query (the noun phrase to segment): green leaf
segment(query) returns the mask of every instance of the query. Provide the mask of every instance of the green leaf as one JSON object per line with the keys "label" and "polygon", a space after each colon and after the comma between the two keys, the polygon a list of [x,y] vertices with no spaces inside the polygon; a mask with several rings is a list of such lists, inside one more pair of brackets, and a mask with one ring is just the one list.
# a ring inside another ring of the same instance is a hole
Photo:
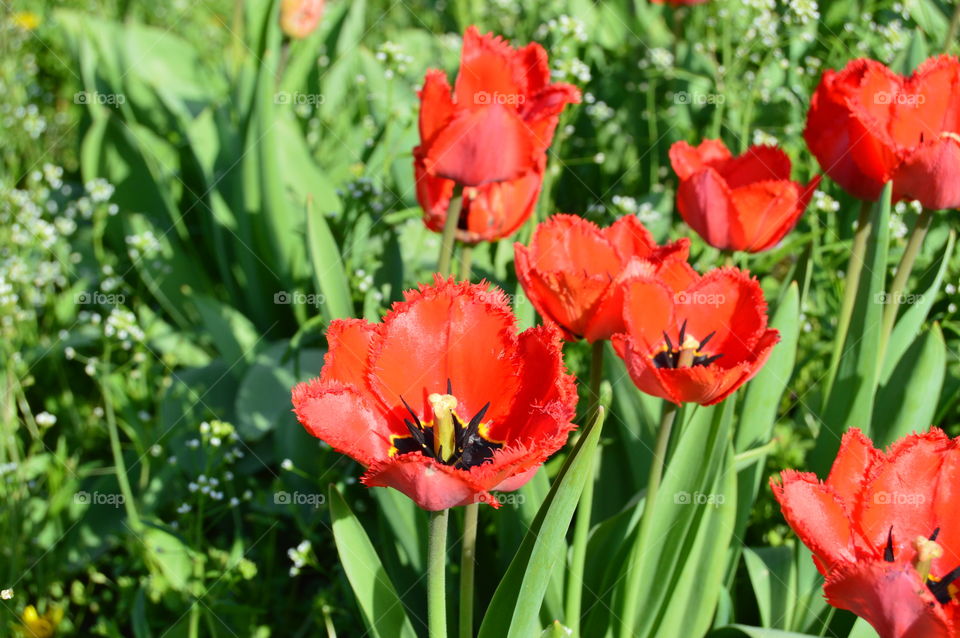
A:
{"label": "green leaf", "polygon": [[146,527],[141,538],[146,554],[146,560],[152,571],[161,575],[171,588],[181,592],[186,591],[192,573],[194,560],[188,547],[177,537],[162,529],[154,527]]}
{"label": "green leaf", "polygon": [[928,276],[921,279],[920,283],[926,285],[922,293],[908,297],[914,302],[909,304],[898,319],[890,337],[880,378],[880,384],[886,384],[899,360],[917,337],[937,297],[950,262],[955,245],[956,233],[951,230],[947,238],[946,245],[941,252],[938,260],[927,269]]}
{"label": "green leaf", "polygon": [[302,350],[297,353],[297,357],[283,362],[283,356],[287,351],[287,341],[274,343],[263,349],[249,367],[236,392],[236,426],[240,435],[247,441],[257,440],[276,427],[278,423],[285,423],[291,428],[298,427],[292,413],[290,391],[295,384],[316,375],[322,366],[323,350]]}
{"label": "green leaf", "polygon": [[202,320],[204,333],[210,337],[219,354],[226,362],[228,366],[236,366],[233,370],[239,377],[246,370],[246,366],[255,360],[260,335],[251,322],[237,310],[212,298],[202,295],[196,295],[193,300]]}
{"label": "green leaf", "polygon": [[707,638],[816,638],[816,636],[791,632],[741,625],[729,625],[712,631]]}
{"label": "green leaf", "polygon": [[566,553],[566,533],[586,481],[592,479],[596,447],[600,436],[604,414],[602,409],[594,421],[582,434],[580,440],[555,479],[548,495],[489,604],[478,634],[479,638],[527,638],[538,633],[540,629],[539,613],[552,573],[559,563],[562,567]]}
{"label": "green leaf", "polygon": [[851,427],[860,427],[869,437],[878,375],[877,354],[879,347],[887,264],[892,186],[892,182],[888,182],[869,219],[870,227],[858,289],[851,322],[842,351],[837,376],[825,404],[821,427],[810,459],[813,470],[821,475],[826,475],[836,455],[842,434]]}
{"label": "green leaf", "polygon": [[323,296],[321,311],[324,317],[328,320],[353,316],[353,307],[346,275],[338,247],[322,213],[317,211],[308,202],[306,209],[307,240],[316,286]]}
{"label": "green leaf", "polygon": [[881,448],[910,433],[926,431],[933,422],[946,372],[947,351],[940,326],[935,323],[929,330],[921,334],[900,360],[889,380],[880,390],[874,411],[874,420],[872,436],[875,445]]}
{"label": "green leaf", "polygon": [[347,576],[363,616],[365,624],[373,636],[384,638],[416,638],[416,634],[399,597],[372,543],[361,525],[335,486],[330,485],[329,498],[333,534],[342,566]]}

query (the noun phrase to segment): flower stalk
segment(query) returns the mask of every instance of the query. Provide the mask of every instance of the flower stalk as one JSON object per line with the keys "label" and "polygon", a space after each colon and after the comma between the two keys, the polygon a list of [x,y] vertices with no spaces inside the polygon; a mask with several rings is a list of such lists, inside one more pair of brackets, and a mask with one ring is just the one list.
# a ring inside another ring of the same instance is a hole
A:
{"label": "flower stalk", "polygon": [[430,638],[447,638],[446,617],[446,603],[445,580],[447,533],[449,510],[430,512],[429,527],[428,556],[428,622]]}

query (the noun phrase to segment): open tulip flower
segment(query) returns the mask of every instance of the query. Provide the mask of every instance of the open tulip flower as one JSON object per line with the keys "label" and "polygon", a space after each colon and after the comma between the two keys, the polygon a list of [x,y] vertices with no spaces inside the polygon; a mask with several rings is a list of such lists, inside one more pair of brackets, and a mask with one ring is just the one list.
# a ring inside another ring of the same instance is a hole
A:
{"label": "open tulip flower", "polygon": [[791,161],[781,149],[771,146],[752,146],[742,155],[734,158],[721,140],[705,140],[696,148],[683,141],[673,144],[669,153],[673,168],[680,180],[677,197],[678,209],[685,222],[708,243],[721,250],[760,252],[771,248],[793,229],[806,207],[819,182],[818,176],[805,186],[790,179]]}
{"label": "open tulip flower", "polygon": [[960,61],[954,56],[944,55],[926,60],[910,77],[900,76],[879,62],[867,59],[852,60],[842,71],[826,71],[812,99],[804,136],[811,151],[827,174],[851,194],[863,200],[877,200],[885,182],[892,180],[894,199],[916,199],[929,209],[956,208],[960,205]]}
{"label": "open tulip flower", "polygon": [[501,291],[437,277],[434,285],[407,292],[405,301],[396,304],[379,325],[355,319],[332,321],[327,334],[329,348],[320,378],[293,388],[295,414],[309,432],[368,468],[362,480],[368,486],[392,487],[406,494],[425,510],[439,510],[480,501],[499,506],[489,491],[512,491],[522,486],[549,456],[562,447],[572,426],[577,396],[573,377],[565,372],[559,332],[543,325],[519,333],[506,297]]}
{"label": "open tulip flower", "polygon": [[624,359],[628,373],[640,390],[678,404],[691,403],[710,405],[720,402],[755,375],[767,360],[772,349],[779,340],[779,331],[768,328],[766,302],[758,282],[746,273],[731,267],[710,271],[679,293],[657,277],[637,277],[626,284],[623,311],[626,332],[613,335],[612,343],[619,356]]}
{"label": "open tulip flower", "polygon": [[471,25],[464,34],[460,69],[452,91],[444,72],[433,69],[428,71],[420,94],[421,106],[419,117],[420,145],[413,150],[418,199],[425,212],[425,223],[433,230],[441,232],[456,186],[462,187],[462,207],[457,236],[461,241],[473,243],[498,239],[514,233],[530,215],[538,198],[546,162],[545,154],[551,142],[560,113],[566,104],[580,102],[580,90],[566,83],[551,83],[547,54],[541,45],[533,43],[516,50],[504,40],[491,34],[482,35]]}
{"label": "open tulip flower", "polygon": [[812,552],[816,566],[825,578],[824,592],[831,605],[854,612],[869,622],[883,638],[955,638],[960,630],[960,607],[954,582],[960,575],[960,512],[952,492],[960,486],[960,444],[935,428],[924,434],[913,434],[898,441],[885,453],[874,449],[872,442],[856,429],[846,432],[827,481],[821,483],[814,474],[788,470],[781,473],[781,483],[770,482],[788,523]]}
{"label": "open tulip flower", "polygon": [[587,339],[590,343],[610,338],[612,334],[624,331],[622,316],[623,282],[640,274],[656,274],[677,290],[682,290],[698,276],[687,263],[689,241],[684,239],[659,247],[649,232],[634,215],[624,216],[604,229],[576,215],[557,214],[538,225],[528,247],[515,243],[515,260],[518,279],[531,302],[545,321],[559,327],[567,340]]}

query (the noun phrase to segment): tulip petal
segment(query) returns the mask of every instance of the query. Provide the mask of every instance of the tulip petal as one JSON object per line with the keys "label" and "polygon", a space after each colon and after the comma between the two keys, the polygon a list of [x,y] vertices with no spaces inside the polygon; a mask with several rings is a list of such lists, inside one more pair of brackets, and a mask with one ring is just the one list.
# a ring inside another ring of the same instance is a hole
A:
{"label": "tulip petal", "polygon": [[937,526],[933,505],[945,452],[955,446],[942,431],[932,430],[923,434],[915,434],[900,440],[890,449],[883,462],[874,464],[859,501],[858,518],[865,538],[874,546],[882,547],[886,542],[889,531],[892,525],[895,544],[908,552],[912,542],[918,536],[928,537]]}
{"label": "tulip petal", "polygon": [[391,427],[391,420],[355,389],[333,382],[324,382],[316,379],[307,383],[302,383],[293,388],[293,399],[294,411],[301,424],[314,436],[324,441],[337,451],[348,456],[366,466],[388,457],[391,446],[390,438],[391,434],[406,434],[401,422],[397,422],[395,427]]}
{"label": "tulip petal", "polygon": [[687,180],[694,174],[731,158],[731,154],[722,140],[705,139],[697,147],[693,147],[683,140],[670,146],[669,155],[672,167],[680,180]]}
{"label": "tulip petal", "polygon": [[506,97],[525,94],[526,79],[518,71],[518,66],[514,61],[517,54],[507,41],[490,33],[481,35],[475,26],[469,26],[464,33],[460,67],[454,89],[456,103],[463,109],[479,104],[491,104],[494,95]]}
{"label": "tulip petal", "polygon": [[499,289],[489,290],[485,284],[456,283],[437,276],[434,286],[421,286],[419,290],[406,292],[406,301],[396,304],[378,327],[378,337],[372,351],[368,378],[370,385],[386,405],[391,407],[398,418],[405,418],[407,412],[401,398],[407,401],[419,415],[430,415],[431,409],[427,398],[430,393],[446,393],[448,379],[459,403],[457,414],[468,420],[490,402],[486,420],[497,421],[509,408],[501,399],[515,394],[519,385],[515,355],[517,347],[515,320],[505,296]]}
{"label": "tulip petal", "polygon": [[864,488],[868,471],[883,459],[882,453],[875,449],[872,441],[868,438],[858,429],[854,428],[843,434],[839,450],[828,477],[826,483],[849,508],[853,508],[859,499],[861,493]]}
{"label": "tulip petal", "polygon": [[744,231],[740,228],[735,204],[730,189],[717,171],[711,168],[706,168],[681,181],[677,193],[677,207],[684,221],[709,244],[722,250],[734,250],[737,245],[737,238],[742,236]]}
{"label": "tulip petal", "polygon": [[777,483],[772,478],[770,483],[775,497],[780,504],[784,517],[803,542],[821,560],[820,564],[830,570],[839,565],[856,561],[857,555],[847,507],[838,493],[829,485],[821,483],[814,474],[786,470],[781,473],[781,482]]}
{"label": "tulip petal", "polygon": [[331,322],[326,333],[328,350],[324,358],[324,366],[321,373],[320,379],[325,382],[335,381],[358,389],[366,387],[367,361],[373,336],[375,332],[375,326],[363,319],[338,319]]}
{"label": "tulip petal", "polygon": [[791,163],[789,158],[783,150],[775,146],[765,145],[754,145],[741,155],[713,165],[725,180],[732,190],[758,182],[771,181],[789,181],[791,174]]}
{"label": "tulip petal", "polygon": [[428,172],[454,181],[465,186],[481,186],[485,184],[517,179],[532,168],[539,151],[526,125],[513,108],[496,103],[480,107],[459,110],[435,136],[425,144],[424,166]]}
{"label": "tulip petal", "polygon": [[420,139],[426,143],[432,141],[436,134],[443,129],[452,118],[455,111],[455,106],[452,100],[451,89],[446,74],[436,69],[429,69],[426,74],[423,86],[419,93],[421,104],[419,115],[419,125]]}
{"label": "tulip petal", "polygon": [[833,606],[851,611],[868,621],[883,638],[954,638],[954,633],[950,628],[945,612],[921,581],[916,571],[908,565],[870,561],[848,566],[831,574],[825,584],[824,589],[828,602]]}
{"label": "tulip petal", "polygon": [[898,198],[917,199],[927,208],[934,210],[960,207],[960,136],[954,134],[933,139],[921,145],[906,157],[894,175],[894,196]]}
{"label": "tulip petal", "polygon": [[487,502],[497,508],[500,504],[489,498],[489,494],[471,478],[471,473],[438,463],[419,453],[415,452],[398,456],[371,465],[361,480],[367,487],[391,487],[408,496],[420,507],[429,511],[436,511],[474,503]]}
{"label": "tulip petal", "polygon": [[735,189],[731,195],[739,223],[734,226],[736,235],[734,243],[737,249],[752,252],[763,251],[773,246],[794,228],[804,210],[800,203],[800,185],[790,181],[764,181]]}

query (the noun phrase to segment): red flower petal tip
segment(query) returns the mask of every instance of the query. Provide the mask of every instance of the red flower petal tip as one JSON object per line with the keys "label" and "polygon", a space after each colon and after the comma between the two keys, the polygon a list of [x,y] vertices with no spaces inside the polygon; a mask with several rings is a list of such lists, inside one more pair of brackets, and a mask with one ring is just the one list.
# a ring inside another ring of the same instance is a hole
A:
{"label": "red flower petal tip", "polygon": [[327,332],[329,349],[319,378],[293,388],[294,412],[307,431],[365,466],[364,485],[397,488],[426,510],[437,510],[475,502],[499,503],[490,492],[519,489],[546,459],[564,445],[574,415],[577,396],[573,377],[566,372],[562,358],[560,333],[545,325],[519,333],[505,293],[484,283],[474,285],[436,277],[434,284],[407,292],[378,325],[358,320],[334,320]]}

